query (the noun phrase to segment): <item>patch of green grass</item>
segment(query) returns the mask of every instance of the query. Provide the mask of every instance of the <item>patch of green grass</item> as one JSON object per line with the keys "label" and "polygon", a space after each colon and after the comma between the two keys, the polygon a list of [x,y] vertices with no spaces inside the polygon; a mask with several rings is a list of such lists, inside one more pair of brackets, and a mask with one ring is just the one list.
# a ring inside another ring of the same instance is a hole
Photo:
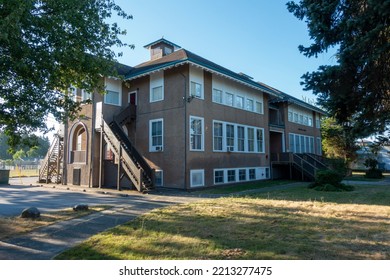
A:
{"label": "patch of green grass", "polygon": [[390,188],[383,186],[357,186],[355,192],[334,193],[314,191],[302,186],[284,190],[242,197],[228,197],[169,207],[155,210],[128,223],[92,237],[78,246],[59,255],[56,259],[122,259],[126,260],[169,259],[390,259]]}
{"label": "patch of green grass", "polygon": [[197,191],[197,193],[204,194],[228,194],[241,192],[249,190],[253,190],[258,189],[275,186],[282,185],[283,185],[296,182],[297,181],[285,180],[269,180],[265,181],[259,181],[251,183],[247,183],[230,185],[217,187],[209,189],[201,190]]}

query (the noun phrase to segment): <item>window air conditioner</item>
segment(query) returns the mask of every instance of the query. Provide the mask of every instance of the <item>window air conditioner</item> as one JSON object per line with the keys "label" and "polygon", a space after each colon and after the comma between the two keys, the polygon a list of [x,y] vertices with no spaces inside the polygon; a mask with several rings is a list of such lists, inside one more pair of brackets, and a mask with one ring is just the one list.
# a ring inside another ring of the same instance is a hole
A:
{"label": "window air conditioner", "polygon": [[156,146],[155,149],[155,151],[162,151],[162,146]]}

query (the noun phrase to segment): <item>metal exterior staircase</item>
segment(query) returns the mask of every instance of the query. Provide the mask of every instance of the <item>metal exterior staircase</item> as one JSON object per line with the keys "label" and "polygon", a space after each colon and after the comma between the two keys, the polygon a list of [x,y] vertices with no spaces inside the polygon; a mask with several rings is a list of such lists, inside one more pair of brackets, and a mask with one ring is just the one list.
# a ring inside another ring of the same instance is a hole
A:
{"label": "metal exterior staircase", "polygon": [[110,124],[107,124],[104,120],[102,121],[103,125],[102,130],[105,142],[110,145],[115,156],[116,162],[118,164],[118,168],[121,166],[138,191],[143,192],[149,191],[150,189],[154,188],[155,172],[132,144],[122,129],[120,125],[136,116],[132,113],[135,108],[130,108],[135,105],[130,105],[118,114]]}
{"label": "metal exterior staircase", "polygon": [[39,182],[46,183],[61,183],[62,179],[63,159],[63,154],[64,148],[63,137],[57,134],[44,159],[42,162],[41,167],[39,173]]}

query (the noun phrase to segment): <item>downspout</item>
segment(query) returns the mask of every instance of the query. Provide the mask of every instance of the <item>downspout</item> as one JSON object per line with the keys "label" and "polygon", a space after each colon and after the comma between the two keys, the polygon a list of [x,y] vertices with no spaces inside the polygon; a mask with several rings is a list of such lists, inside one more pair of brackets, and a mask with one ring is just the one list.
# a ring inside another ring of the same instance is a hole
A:
{"label": "downspout", "polygon": [[179,73],[184,79],[184,94],[183,98],[184,106],[184,145],[185,149],[184,154],[184,185],[187,190],[188,190],[187,179],[187,149],[188,151],[187,142],[187,78],[183,73],[179,72]]}

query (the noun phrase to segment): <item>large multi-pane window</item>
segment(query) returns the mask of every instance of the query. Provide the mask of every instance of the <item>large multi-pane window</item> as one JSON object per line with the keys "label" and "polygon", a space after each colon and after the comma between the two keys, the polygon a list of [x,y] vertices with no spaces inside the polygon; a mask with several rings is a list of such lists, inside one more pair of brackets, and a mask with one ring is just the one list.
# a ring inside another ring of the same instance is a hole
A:
{"label": "large multi-pane window", "polygon": [[315,153],[319,154],[321,153],[317,150],[316,152],[314,149],[314,137],[290,133],[289,136],[289,148],[290,152],[297,153],[312,153],[317,152]]}
{"label": "large multi-pane window", "polygon": [[151,152],[158,151],[162,151],[163,149],[163,121],[162,119],[159,119],[155,120],[150,120],[149,137],[149,149]]}
{"label": "large multi-pane window", "polygon": [[237,124],[218,121],[213,121],[213,150],[216,151],[241,152],[258,153],[264,153],[264,132],[262,128],[259,128]]}
{"label": "large multi-pane window", "polygon": [[195,151],[200,151],[204,150],[203,144],[204,140],[203,133],[204,128],[203,127],[203,118],[195,117],[190,117],[190,150]]}
{"label": "large multi-pane window", "polygon": [[226,92],[225,95],[225,104],[229,106],[233,106],[234,105],[233,101],[234,103],[234,95],[230,93]]}

